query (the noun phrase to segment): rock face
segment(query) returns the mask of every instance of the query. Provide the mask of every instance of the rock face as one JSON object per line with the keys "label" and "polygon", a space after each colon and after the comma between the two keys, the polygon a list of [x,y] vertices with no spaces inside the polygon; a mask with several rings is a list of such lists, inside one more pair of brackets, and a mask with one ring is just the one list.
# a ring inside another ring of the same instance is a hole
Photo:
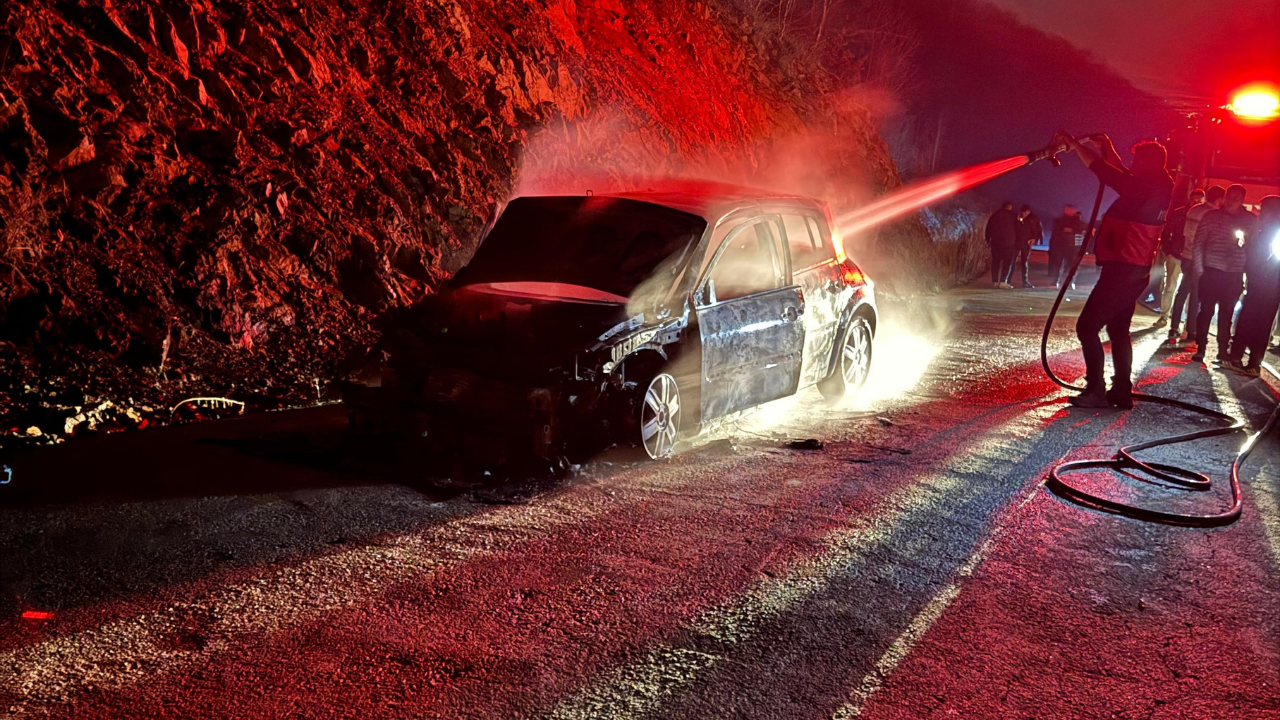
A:
{"label": "rock face", "polygon": [[[726,8],[683,0],[514,0],[499,3],[465,0],[11,0],[0,7],[0,371],[0,413],[11,412],[26,396],[61,393],[64,406],[85,406],[84,397],[129,393],[160,405],[196,393],[234,393],[293,399],[309,397],[373,340],[371,317],[424,296],[466,260],[490,216],[517,186],[530,190],[589,168],[617,179],[628,172],[706,174],[758,181],[776,149],[803,136],[833,108],[773,66]],[[842,110],[845,132],[857,132],[841,171],[879,188],[897,182],[893,166],[864,116]],[[815,193],[830,178],[800,171]]]}

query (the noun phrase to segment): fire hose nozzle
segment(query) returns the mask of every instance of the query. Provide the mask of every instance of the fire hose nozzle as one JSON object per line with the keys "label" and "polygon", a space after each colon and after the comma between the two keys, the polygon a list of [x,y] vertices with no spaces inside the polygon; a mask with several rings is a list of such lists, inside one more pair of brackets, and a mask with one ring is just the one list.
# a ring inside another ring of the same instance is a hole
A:
{"label": "fire hose nozzle", "polygon": [[1051,140],[1048,146],[1036,151],[1027,154],[1028,165],[1034,163],[1040,160],[1048,159],[1056,167],[1061,167],[1061,162],[1056,155],[1067,150],[1069,146],[1062,133],[1056,133]]}

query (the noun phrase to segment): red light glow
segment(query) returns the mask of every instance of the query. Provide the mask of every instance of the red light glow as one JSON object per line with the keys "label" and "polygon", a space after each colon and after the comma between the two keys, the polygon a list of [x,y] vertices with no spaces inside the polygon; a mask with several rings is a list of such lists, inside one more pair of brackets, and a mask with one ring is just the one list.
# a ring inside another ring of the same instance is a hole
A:
{"label": "red light glow", "polygon": [[[968,189],[1027,164],[1029,159],[1023,154],[1005,159],[961,169],[903,187],[880,198],[873,202],[842,215],[839,219],[840,234],[847,236],[855,235],[882,223],[892,220]],[[837,237],[837,257],[844,258],[842,243]]]}
{"label": "red light glow", "polygon": [[1226,107],[1238,117],[1245,120],[1264,121],[1275,119],[1280,116],[1280,95],[1274,87],[1266,85],[1251,85],[1240,89],[1233,95],[1230,104]]}
{"label": "red light glow", "polygon": [[836,267],[836,271],[838,276],[846,285],[857,286],[865,284],[865,277],[860,269],[851,261],[846,258],[839,263]]}
{"label": "red light glow", "polygon": [[53,619],[55,615],[51,612],[29,610],[23,612],[21,616],[23,619],[32,620],[49,620]]}

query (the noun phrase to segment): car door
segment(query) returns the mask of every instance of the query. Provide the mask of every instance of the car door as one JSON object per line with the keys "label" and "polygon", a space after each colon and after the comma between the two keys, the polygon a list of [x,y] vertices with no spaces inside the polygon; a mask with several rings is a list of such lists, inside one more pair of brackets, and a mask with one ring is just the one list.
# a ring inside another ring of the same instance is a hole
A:
{"label": "car door", "polygon": [[804,299],[800,289],[791,282],[789,262],[782,240],[781,222],[777,214],[746,219],[730,230],[718,247],[695,292],[694,308],[702,350],[702,412],[705,419],[717,417],[795,393],[798,386],[804,343]]}
{"label": "car door", "polygon": [[801,385],[813,384],[826,377],[830,372],[834,345],[838,338],[840,313],[848,299],[845,293],[846,285],[839,281],[830,233],[825,230],[826,222],[817,215],[798,210],[781,214],[791,261],[794,283],[800,287],[806,301],[805,326],[805,344],[801,375]]}

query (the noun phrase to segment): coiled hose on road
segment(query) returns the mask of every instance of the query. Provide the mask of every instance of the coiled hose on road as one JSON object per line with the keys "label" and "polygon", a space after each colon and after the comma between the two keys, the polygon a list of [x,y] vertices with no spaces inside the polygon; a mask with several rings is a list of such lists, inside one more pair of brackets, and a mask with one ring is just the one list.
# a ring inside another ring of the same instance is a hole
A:
{"label": "coiled hose on road", "polygon": [[[1179,400],[1141,393],[1133,393],[1133,399],[1190,411],[1227,423],[1221,427],[1187,433],[1121,447],[1113,458],[1080,460],[1060,463],[1051,469],[1046,484],[1053,493],[1066,500],[1089,508],[1149,522],[1188,527],[1220,527],[1233,524],[1241,515],[1243,505],[1238,470],[1252,453],[1261,437],[1275,426],[1280,415],[1279,405],[1262,428],[1248,437],[1233,460],[1229,477],[1232,505],[1225,512],[1203,515],[1166,512],[1130,505],[1095,495],[1070,484],[1061,477],[1064,473],[1093,469],[1106,469],[1125,474],[1135,470],[1180,488],[1203,492],[1211,489],[1212,481],[1207,475],[1174,465],[1140,460],[1133,454],[1148,449],[1241,432],[1246,429],[1246,420],[1215,410]],[[1041,361],[1045,373],[1056,384],[1071,391],[1084,392],[1083,388],[1068,383],[1055,374],[1049,363],[1047,348],[1050,333],[1057,313],[1082,261],[1097,221],[1106,186],[1100,185],[1085,236],[1085,241],[1061,287],[1046,321],[1041,342]]]}

